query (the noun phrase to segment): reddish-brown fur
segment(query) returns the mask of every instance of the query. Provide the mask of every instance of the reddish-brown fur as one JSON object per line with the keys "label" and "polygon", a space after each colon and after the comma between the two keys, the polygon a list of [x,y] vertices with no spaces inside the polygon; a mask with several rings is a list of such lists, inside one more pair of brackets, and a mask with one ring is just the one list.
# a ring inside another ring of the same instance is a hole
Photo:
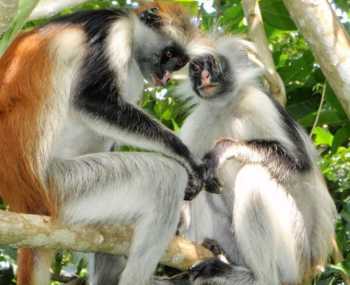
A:
{"label": "reddish-brown fur", "polygon": [[148,2],[142,4],[136,11],[137,16],[146,10],[153,8],[159,8],[159,15],[161,19],[161,23],[164,25],[170,25],[174,27],[183,35],[188,39],[190,39],[198,32],[191,22],[190,17],[189,19],[188,14],[180,4],[174,4],[174,1],[167,1],[165,0],[161,1]]}
{"label": "reddish-brown fur", "polygon": [[[50,77],[52,70],[49,48],[49,42],[55,31],[32,31],[20,35],[12,44],[0,59],[0,154],[1,158],[0,169],[0,195],[12,211],[39,214],[55,214],[55,209],[43,182],[38,175],[38,145],[40,138],[40,127],[39,116],[44,103],[50,97]],[[17,285],[28,285],[32,283],[32,273],[34,262],[35,251],[30,249],[20,249],[18,256],[18,262]]]}
{"label": "reddish-brown fur", "polygon": [[[39,172],[39,146],[42,133],[40,126],[40,117],[47,102],[52,95],[51,80],[54,68],[50,50],[50,43],[53,37],[62,30],[62,27],[52,27],[39,29],[21,34],[11,45],[0,59],[0,155],[1,159],[0,166],[0,196],[12,211],[37,214],[57,215],[56,202],[49,196],[48,181],[42,181]],[[46,261],[47,252],[40,253],[40,251],[31,249],[20,249],[18,255],[17,285],[37,285],[33,279],[36,259],[40,257]],[[162,2],[157,2],[149,5],[156,5],[160,10],[160,15],[164,24],[174,26],[181,32],[186,34],[189,39],[193,29],[189,19],[180,6]],[[146,5],[137,12],[138,13],[151,6]]]}
{"label": "reddish-brown fur", "polygon": [[51,205],[43,184],[39,179],[37,172],[39,129],[39,116],[45,97],[49,96],[51,67],[49,56],[48,36],[33,31],[19,36],[10,47],[0,60],[0,151],[2,159],[0,166],[0,195],[13,211],[43,214],[51,214]]}

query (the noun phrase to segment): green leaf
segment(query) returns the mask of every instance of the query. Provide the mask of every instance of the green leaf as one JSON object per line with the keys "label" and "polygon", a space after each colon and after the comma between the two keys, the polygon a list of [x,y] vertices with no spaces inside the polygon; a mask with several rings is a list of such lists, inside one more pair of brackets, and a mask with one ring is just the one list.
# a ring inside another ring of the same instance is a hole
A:
{"label": "green leaf", "polygon": [[4,52],[11,42],[15,37],[20,30],[21,30],[32,11],[39,1],[40,0],[20,0],[19,5],[18,11],[10,26],[10,27],[7,32],[5,32],[0,41],[0,55]]}
{"label": "green leaf", "polygon": [[333,269],[343,273],[347,275],[349,275],[350,274],[343,265],[342,263],[339,263],[335,265],[329,265],[329,267]]}
{"label": "green leaf", "polygon": [[346,0],[334,0],[335,3],[337,7],[338,7],[344,11],[349,11],[350,9],[350,1]]}
{"label": "green leaf", "polygon": [[260,1],[260,7],[261,9],[264,22],[276,28],[283,30],[295,30],[297,29],[294,23],[290,17],[288,12],[283,3],[282,0],[264,0]]}
{"label": "green leaf", "polygon": [[312,134],[316,137],[314,137],[314,141],[316,145],[323,145],[332,146],[333,140],[333,135],[327,129],[319,127],[317,127],[313,130]]}
{"label": "green leaf", "polygon": [[337,130],[334,136],[333,144],[332,147],[332,151],[335,152],[339,146],[340,146],[349,141],[350,135],[350,124],[347,125]]}
{"label": "green leaf", "polygon": [[295,60],[288,60],[284,66],[278,69],[278,71],[286,85],[287,90],[289,91],[301,85],[308,80],[309,77],[312,73],[314,62],[314,57],[310,51],[305,51],[301,57]]}
{"label": "green leaf", "polygon": [[229,8],[224,10],[220,19],[219,23],[224,27],[226,31],[235,31],[238,27],[239,23],[243,20],[244,16],[244,13],[241,5],[237,6],[233,6]]}
{"label": "green leaf", "polygon": [[290,100],[288,105],[287,106],[287,111],[292,115],[294,119],[299,120],[303,118],[308,115],[316,113],[319,105],[319,98],[311,95],[311,91],[310,89],[310,93],[302,94],[295,94],[292,99],[294,100],[294,102],[290,102],[293,100]]}
{"label": "green leaf", "polygon": [[[319,118],[318,125],[322,125],[326,124],[327,125],[338,126],[338,127],[343,125],[348,121],[339,115],[337,111],[333,110],[327,111],[329,110],[325,110],[323,111],[322,111]],[[305,127],[312,127],[314,123],[316,116],[316,112],[309,114],[302,118],[298,120],[300,124],[301,124]]]}
{"label": "green leaf", "polygon": [[345,119],[347,119],[347,116],[343,109],[342,105],[341,104],[335,94],[333,90],[327,82],[325,100],[331,107],[337,111],[339,116]]}

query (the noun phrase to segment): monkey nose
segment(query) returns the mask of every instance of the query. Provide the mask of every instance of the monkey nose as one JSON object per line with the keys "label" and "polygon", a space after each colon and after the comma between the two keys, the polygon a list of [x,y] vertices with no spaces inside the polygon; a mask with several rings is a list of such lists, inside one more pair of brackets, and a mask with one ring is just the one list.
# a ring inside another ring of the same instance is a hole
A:
{"label": "monkey nose", "polygon": [[204,70],[201,72],[201,76],[202,82],[204,85],[209,84],[210,84],[210,74],[207,70]]}
{"label": "monkey nose", "polygon": [[164,74],[162,79],[160,80],[163,86],[165,86],[167,82],[171,79],[171,73],[168,71],[167,70]]}

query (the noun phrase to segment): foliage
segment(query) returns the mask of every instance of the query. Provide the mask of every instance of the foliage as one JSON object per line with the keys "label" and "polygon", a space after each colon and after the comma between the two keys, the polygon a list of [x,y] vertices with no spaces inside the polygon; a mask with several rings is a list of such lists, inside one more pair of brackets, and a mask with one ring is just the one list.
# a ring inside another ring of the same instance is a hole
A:
{"label": "foliage", "polygon": [[[324,175],[339,212],[337,223],[337,240],[344,257],[344,261],[338,264],[332,264],[331,260],[325,271],[314,283],[318,285],[344,284],[342,280],[341,273],[349,275],[350,271],[350,148],[349,144],[350,128],[350,123],[339,102],[327,82],[302,35],[298,33],[296,28],[281,0],[260,0],[261,8],[267,35],[273,52],[273,56],[278,70],[286,86],[288,100],[287,109],[296,120],[300,123],[310,132],[321,155],[320,166]],[[186,5],[199,20],[203,31],[224,31],[228,33],[245,33],[247,29],[240,0],[223,0],[215,2],[217,6],[211,7],[210,3],[215,1],[201,1],[181,0],[182,4]],[[175,83],[171,83],[168,89],[150,88],[146,89],[142,105],[147,111],[158,118],[166,125],[174,130],[178,130],[191,108],[191,103],[172,96]],[[83,277],[86,273],[82,259],[67,252],[57,254],[53,268],[55,273],[60,273],[64,269]],[[136,1],[91,0],[73,9],[66,9],[62,14],[82,9],[96,9],[108,7],[131,7]],[[350,14],[350,0],[334,0],[332,4],[337,9],[337,13],[346,27],[350,29],[350,23],[347,18]],[[0,250],[0,268],[4,262],[14,263],[7,250]],[[37,21],[26,23],[26,28],[45,23],[48,19]],[[5,283],[1,272],[0,277],[0,284],[11,284]],[[324,100],[320,99],[324,92]]]}

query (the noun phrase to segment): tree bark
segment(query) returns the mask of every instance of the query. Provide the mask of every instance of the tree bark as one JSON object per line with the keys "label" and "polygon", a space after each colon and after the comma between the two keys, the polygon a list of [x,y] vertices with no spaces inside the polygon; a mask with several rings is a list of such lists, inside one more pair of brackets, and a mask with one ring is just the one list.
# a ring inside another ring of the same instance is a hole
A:
{"label": "tree bark", "polygon": [[0,0],[0,35],[2,35],[8,28],[12,20],[16,14],[17,13],[18,5],[18,0]]}
{"label": "tree bark", "polygon": [[282,80],[277,72],[269,46],[265,31],[262,17],[259,5],[257,0],[242,0],[243,9],[244,11],[245,17],[248,23],[249,33],[249,37],[255,44],[257,48],[257,54],[265,69],[265,77],[269,84],[271,93],[282,105],[285,105],[287,100],[284,84]]}
{"label": "tree bark", "polygon": [[326,78],[342,105],[349,118],[350,118],[350,41],[349,36],[335,14],[330,4],[327,0],[282,0],[299,30],[309,45]]}
{"label": "tree bark", "polygon": [[[85,252],[101,252],[114,254],[127,255],[129,249],[133,231],[132,226],[122,225],[117,226],[107,225],[103,226],[83,225],[63,225],[57,222],[51,222],[50,218],[46,216],[20,214],[4,211],[0,211],[0,244],[18,247],[61,249],[66,249]],[[212,257],[214,256],[210,251],[197,244],[191,242],[181,237],[175,237],[168,247],[161,261],[162,264],[182,270],[187,270],[196,262]]]}

